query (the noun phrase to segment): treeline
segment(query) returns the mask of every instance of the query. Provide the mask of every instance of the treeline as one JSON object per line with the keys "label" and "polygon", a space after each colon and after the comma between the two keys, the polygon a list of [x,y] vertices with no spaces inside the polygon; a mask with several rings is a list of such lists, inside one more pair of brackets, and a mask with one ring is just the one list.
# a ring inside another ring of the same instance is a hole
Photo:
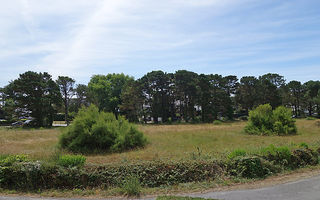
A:
{"label": "treeline", "polygon": [[136,80],[132,77],[122,74],[93,75],[87,85],[75,84],[75,80],[69,77],[61,76],[54,82],[48,73],[24,72],[20,77],[1,89],[1,101],[0,118],[13,119],[27,114],[36,119],[38,126],[46,126],[51,124],[55,117],[55,112],[64,112],[66,121],[83,106],[94,104],[101,110],[108,112],[112,112],[116,115],[125,115],[131,122],[147,122],[151,120],[155,123],[161,122],[165,123],[178,121],[193,122],[211,122],[217,119],[233,119],[240,116],[248,115],[248,111],[259,105],[268,103],[274,108],[280,105],[291,107],[294,117],[311,116],[320,117],[320,81],[310,81],[303,83],[296,81],[286,82],[283,76],[269,73],[258,77],[250,76],[244,76],[239,80],[235,75],[225,76],[214,74],[199,74],[184,70],[179,70],[174,73],[168,73],[161,71],[153,71]]}

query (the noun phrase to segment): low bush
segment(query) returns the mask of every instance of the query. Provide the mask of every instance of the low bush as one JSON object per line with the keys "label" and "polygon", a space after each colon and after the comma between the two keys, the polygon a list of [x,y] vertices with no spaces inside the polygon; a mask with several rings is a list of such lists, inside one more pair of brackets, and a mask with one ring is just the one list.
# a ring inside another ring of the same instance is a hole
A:
{"label": "low bush", "polygon": [[233,159],[227,163],[227,170],[230,175],[235,176],[239,176],[245,178],[263,178],[271,174],[279,171],[277,167],[278,166],[272,166],[272,164],[261,158],[254,156],[251,156],[247,157],[237,157]]}
{"label": "low bush", "polygon": [[84,166],[86,159],[84,156],[80,155],[62,155],[58,157],[57,161],[56,161],[58,165],[65,167],[80,167]]}
{"label": "low bush", "polygon": [[237,149],[228,154],[227,158],[229,159],[233,159],[237,157],[243,157],[247,155],[246,151],[242,149]]}
{"label": "low bush", "polygon": [[287,146],[283,146],[277,147],[273,145],[271,145],[269,146],[261,149],[261,154],[263,158],[274,163],[275,164],[283,166],[287,166],[291,165],[292,154],[290,150]]}
{"label": "low bush", "polygon": [[215,125],[221,125],[222,123],[222,121],[218,120],[214,120],[213,123]]}
{"label": "low bush", "polygon": [[130,196],[139,196],[141,192],[141,184],[139,178],[136,176],[132,175],[132,176],[127,177],[123,182],[121,186],[121,188],[124,194]]}
{"label": "low bush", "polygon": [[28,162],[29,160],[27,155],[20,154],[22,155],[9,155],[1,156],[0,163],[0,167],[6,167],[11,166],[15,163],[22,162]]}
{"label": "low bush", "polygon": [[297,130],[294,119],[292,119],[290,110],[282,106],[278,106],[274,111],[270,105],[271,104],[259,105],[256,109],[249,111],[249,120],[247,125],[244,130],[249,134],[262,135],[281,135],[296,134]]}
{"label": "low bush", "polygon": [[93,105],[89,106],[91,107],[81,109],[75,118],[72,124],[66,129],[64,131],[60,137],[59,142],[61,147],[74,152],[86,153],[109,152],[121,151],[135,148],[139,147],[143,147],[146,143],[146,139],[142,132],[138,131],[135,127],[122,117],[118,115],[118,119],[111,113],[99,112],[97,107]]}

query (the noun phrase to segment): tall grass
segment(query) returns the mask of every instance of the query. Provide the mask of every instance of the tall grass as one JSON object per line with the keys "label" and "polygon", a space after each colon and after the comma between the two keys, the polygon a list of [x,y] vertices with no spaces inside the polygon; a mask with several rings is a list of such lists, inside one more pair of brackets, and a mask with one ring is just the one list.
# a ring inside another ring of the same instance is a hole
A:
{"label": "tall grass", "polygon": [[[284,145],[291,146],[303,143],[311,144],[320,143],[320,127],[312,120],[297,120],[298,134],[291,136],[260,136],[244,134],[243,129],[247,122],[237,122],[225,124],[224,123],[218,126],[211,124],[197,124],[191,125],[187,124],[181,125],[141,125],[137,128],[143,132],[150,142],[145,148],[121,153],[109,154],[103,154],[86,156],[88,163],[95,163],[99,164],[108,163],[134,162],[142,160],[156,160],[163,159],[178,160],[188,158],[200,149],[203,155],[210,155],[213,157],[219,158],[237,149],[242,149],[249,153],[258,151],[258,150],[271,144],[278,146]],[[12,130],[0,129],[0,154],[27,154],[30,158],[45,159],[49,159],[54,153],[60,132],[59,129],[31,130]]]}

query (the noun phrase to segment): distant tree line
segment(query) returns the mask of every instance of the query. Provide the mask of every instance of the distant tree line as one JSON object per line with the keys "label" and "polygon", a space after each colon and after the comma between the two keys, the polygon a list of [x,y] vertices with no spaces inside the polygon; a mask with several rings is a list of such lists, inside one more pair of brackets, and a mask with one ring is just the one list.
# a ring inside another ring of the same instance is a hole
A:
{"label": "distant tree line", "polygon": [[296,117],[307,116],[320,117],[320,81],[310,81],[303,83],[296,81],[286,82],[282,75],[269,73],[258,77],[250,76],[244,76],[239,80],[235,75],[225,76],[214,74],[199,74],[185,70],[179,70],[174,73],[168,73],[161,71],[153,71],[136,80],[132,77],[122,74],[93,75],[87,85],[81,84],[75,84],[75,80],[66,76],[59,76],[55,82],[48,73],[38,73],[29,71],[22,74],[16,79],[0,90],[0,117],[9,120],[16,120],[25,116],[34,117],[36,126],[50,126],[55,118],[57,112],[64,113],[64,119],[68,124],[70,118],[83,106],[94,104],[102,111],[113,112],[116,116],[123,115],[133,122],[147,122],[152,119],[154,123],[182,121],[189,122],[211,122],[217,119],[232,119],[244,115],[248,115],[248,111],[262,104],[268,103],[274,108],[281,105],[292,108],[292,115]]}

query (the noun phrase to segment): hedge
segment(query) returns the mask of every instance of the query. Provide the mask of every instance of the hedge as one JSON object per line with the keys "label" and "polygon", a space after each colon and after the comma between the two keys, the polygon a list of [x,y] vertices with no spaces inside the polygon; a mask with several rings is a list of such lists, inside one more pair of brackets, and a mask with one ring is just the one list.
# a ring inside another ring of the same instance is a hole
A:
{"label": "hedge", "polygon": [[222,165],[216,161],[162,162],[149,162],[137,164],[111,165],[98,166],[90,165],[83,168],[73,167],[64,167],[56,165],[49,165],[44,163],[34,162],[19,162],[7,167],[0,166],[0,188],[27,190],[44,189],[49,189],[53,188],[58,189],[87,188],[101,187],[106,188],[116,186],[120,186],[125,178],[133,175],[139,178],[141,185],[149,187],[155,187],[163,185],[171,185],[181,183],[197,181],[213,180],[224,172]]}
{"label": "hedge", "polygon": [[137,164],[99,165],[91,165],[68,167],[60,166],[56,164],[49,164],[38,161],[31,161],[22,156],[0,160],[0,188],[8,189],[23,190],[56,189],[95,188],[103,188],[116,187],[120,186],[127,177],[133,176],[138,178],[142,186],[149,187],[157,187],[165,185],[172,185],[181,183],[207,181],[211,181],[220,176],[225,175],[248,178],[262,178],[285,169],[293,169],[303,167],[307,165],[315,165],[319,164],[319,158],[320,148],[316,151],[305,147],[296,149],[288,153],[286,148],[270,148],[259,155],[252,156],[245,154],[240,154],[224,161],[208,160],[202,160],[175,162],[165,162],[161,161],[145,162]]}

